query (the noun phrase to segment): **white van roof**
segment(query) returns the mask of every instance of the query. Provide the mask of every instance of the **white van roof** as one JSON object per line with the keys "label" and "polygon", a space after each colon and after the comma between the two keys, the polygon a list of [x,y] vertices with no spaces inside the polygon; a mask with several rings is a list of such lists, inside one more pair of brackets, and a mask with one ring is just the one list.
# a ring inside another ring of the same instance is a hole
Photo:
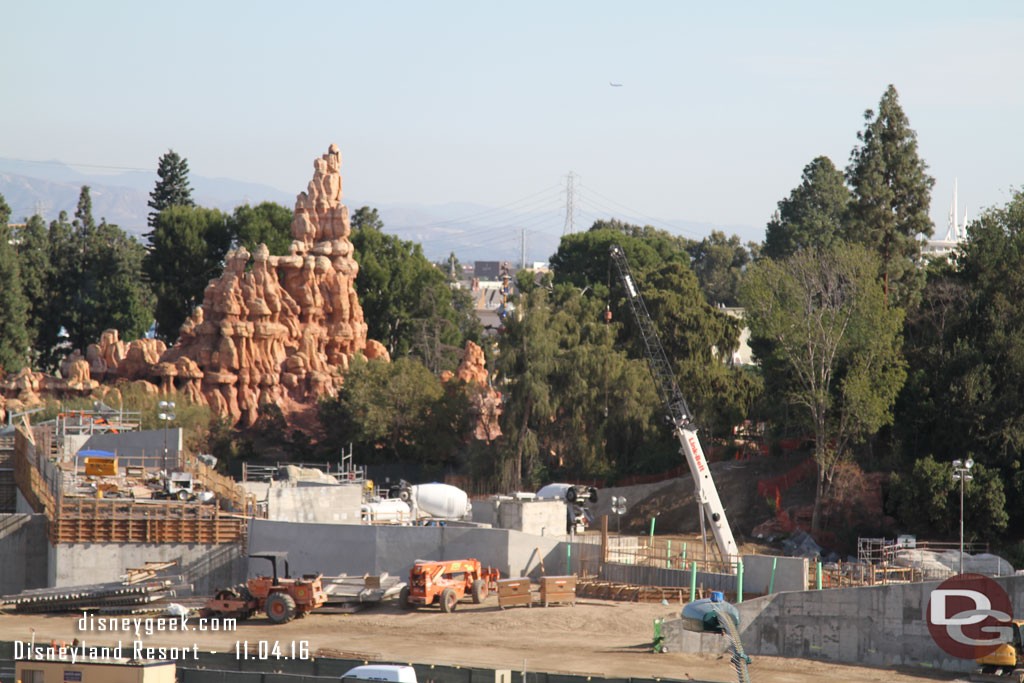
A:
{"label": "white van roof", "polygon": [[417,683],[414,667],[403,665],[362,665],[349,670],[341,678],[355,678],[361,680],[385,681],[391,683]]}

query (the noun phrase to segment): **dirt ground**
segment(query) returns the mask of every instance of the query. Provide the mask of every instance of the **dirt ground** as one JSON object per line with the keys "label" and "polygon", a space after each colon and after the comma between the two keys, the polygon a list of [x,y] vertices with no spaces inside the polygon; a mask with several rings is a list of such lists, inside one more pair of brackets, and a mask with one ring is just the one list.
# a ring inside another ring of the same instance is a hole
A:
{"label": "dirt ground", "polygon": [[[429,608],[407,612],[390,605],[347,615],[314,615],[276,627],[263,618],[252,618],[230,633],[163,633],[144,638],[146,646],[191,646],[197,642],[203,651],[234,651],[236,640],[272,640],[287,648],[292,641],[308,640],[311,651],[324,649],[395,661],[535,670],[616,676],[639,676],[733,682],[736,677],[727,658],[714,655],[653,654],[650,650],[654,618],[679,615],[677,607],[584,599],[572,606],[498,608],[496,597],[490,596],[481,606],[462,602],[451,615]],[[934,672],[898,671],[830,664],[824,662],[754,656],[750,676],[757,683],[882,682],[920,683],[926,680],[953,680],[952,676],[937,676]],[[116,635],[78,631],[75,616],[22,616],[3,613],[0,617],[0,640],[28,640],[34,628],[37,642],[53,639],[70,641],[77,638],[89,644],[116,644]],[[125,633],[122,638],[127,646],[135,637]]]}

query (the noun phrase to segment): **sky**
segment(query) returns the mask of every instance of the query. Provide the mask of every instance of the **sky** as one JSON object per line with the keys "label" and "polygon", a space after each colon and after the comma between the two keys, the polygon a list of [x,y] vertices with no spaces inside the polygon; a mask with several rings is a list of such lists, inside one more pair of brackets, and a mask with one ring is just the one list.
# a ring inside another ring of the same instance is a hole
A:
{"label": "sky", "polygon": [[1024,88],[1018,87],[1024,64],[1024,2],[554,2],[362,2],[335,0],[320,2],[36,2],[7,3],[0,26],[0,157],[90,165],[82,170],[152,169],[170,147],[188,159],[192,173],[262,183],[295,194],[311,179],[313,160],[337,142],[343,154],[344,194],[366,203],[476,203],[494,207],[520,201],[536,209],[559,207],[570,170],[583,192],[643,215],[738,227],[745,238],[759,239],[779,200],[799,184],[802,167],[821,154],[845,168],[868,109],[875,108],[888,83],[894,84],[935,182],[931,204],[938,238],[945,234],[954,178],[959,178],[959,203],[973,217],[982,207],[1003,204],[1024,178]]}

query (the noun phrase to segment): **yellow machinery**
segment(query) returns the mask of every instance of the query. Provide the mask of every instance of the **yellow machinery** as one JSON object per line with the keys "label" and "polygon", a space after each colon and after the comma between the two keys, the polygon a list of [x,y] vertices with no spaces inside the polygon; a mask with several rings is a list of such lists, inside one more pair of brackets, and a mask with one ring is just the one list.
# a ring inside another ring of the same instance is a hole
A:
{"label": "yellow machinery", "polygon": [[1011,642],[1001,644],[998,648],[991,653],[976,660],[981,667],[981,673],[999,676],[1012,677],[1011,680],[1024,682],[1024,620],[1014,620],[1012,623],[1013,637]]}
{"label": "yellow machinery", "polygon": [[84,459],[85,465],[85,474],[88,476],[117,476],[118,472],[118,461],[117,457],[87,457]]}

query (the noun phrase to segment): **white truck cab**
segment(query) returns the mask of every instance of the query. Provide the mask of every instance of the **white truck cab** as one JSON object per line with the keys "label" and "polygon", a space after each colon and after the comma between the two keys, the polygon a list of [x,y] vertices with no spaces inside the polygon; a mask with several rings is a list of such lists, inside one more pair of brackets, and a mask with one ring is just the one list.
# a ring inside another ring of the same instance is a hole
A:
{"label": "white truck cab", "polygon": [[390,683],[418,683],[414,667],[403,665],[382,665],[372,664],[359,666],[349,670],[342,676],[341,680],[382,681]]}

